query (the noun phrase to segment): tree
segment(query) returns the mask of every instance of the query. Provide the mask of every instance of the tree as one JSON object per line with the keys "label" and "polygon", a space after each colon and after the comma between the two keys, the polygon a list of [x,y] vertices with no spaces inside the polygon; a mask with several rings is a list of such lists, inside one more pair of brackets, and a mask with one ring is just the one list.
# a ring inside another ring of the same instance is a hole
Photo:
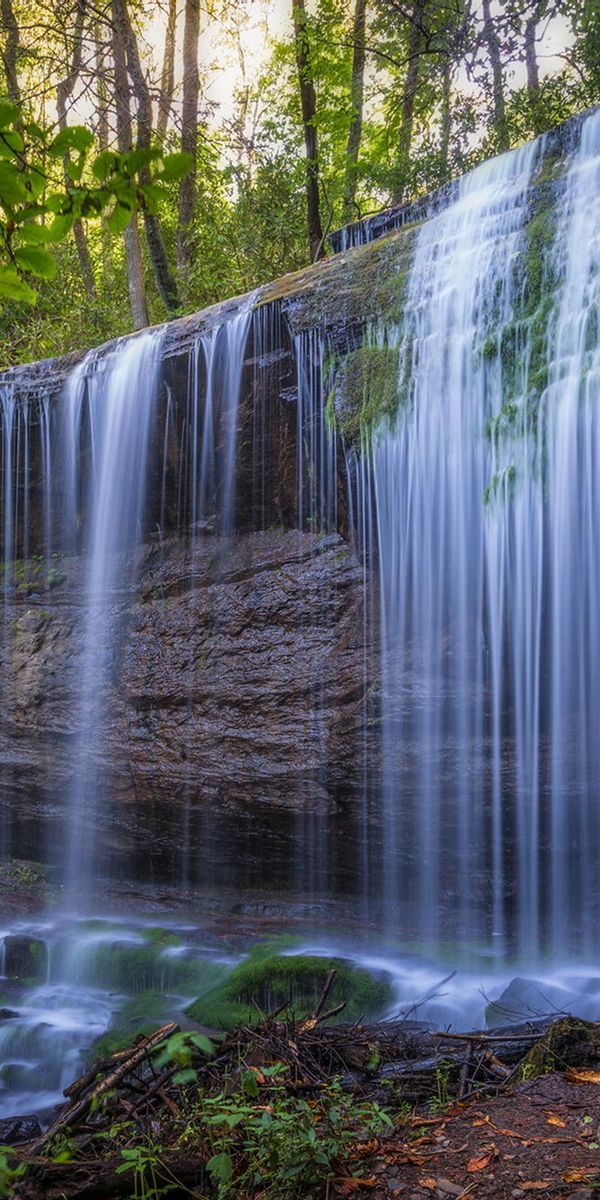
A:
{"label": "tree", "polygon": [[[86,12],[86,0],[77,0],[73,37],[72,56],[67,75],[58,84],[56,90],[56,102],[59,128],[62,132],[67,129],[67,103],[73,91],[81,69],[84,24]],[[82,220],[78,217],[73,226],[73,234],[78,254],[83,281],[88,297],[94,297],[96,292],[92,265]],[[68,154],[64,159],[65,183],[68,188],[73,182],[68,175]]]}
{"label": "tree", "polygon": [[493,122],[497,149],[501,151],[508,150],[510,143],[506,111],[504,88],[504,76],[501,45],[497,32],[495,22],[491,13],[490,0],[483,0],[484,37],[492,70]]}
{"label": "tree", "polygon": [[304,0],[292,0],[296,63],[302,115],[306,159],[305,168],[305,182],[308,234],[311,258],[314,262],[324,253],[324,238],[321,219],[319,189],[319,153],[318,146],[316,94],[311,65],[307,17]]}
{"label": "tree", "polygon": [[[151,149],[153,128],[152,121],[152,100],[141,62],[135,34],[129,16],[126,0],[112,0],[112,15],[116,38],[120,39],[125,50],[128,72],[137,106],[137,149],[143,153]],[[143,217],[150,260],[158,290],[168,313],[175,313],[180,307],[177,285],[170,267],[158,214],[144,207]],[[142,181],[147,184],[149,180],[148,168],[144,167],[141,172]]]}
{"label": "tree", "polygon": [[180,183],[177,241],[177,257],[178,265],[183,268],[188,266],[191,258],[192,248],[190,235],[196,195],[196,164],[198,152],[198,111],[199,89],[198,52],[200,18],[199,0],[186,0],[183,45],[183,92],[181,146],[182,152],[191,154],[194,162],[194,168]]}
{"label": "tree", "polygon": [[351,113],[346,152],[342,215],[343,221],[350,221],[355,217],[356,193],[358,174],[358,162],[363,123],[364,83],[366,56],[365,38],[366,34],[366,0],[355,0],[352,42],[353,49],[352,70],[350,88],[350,97]]}

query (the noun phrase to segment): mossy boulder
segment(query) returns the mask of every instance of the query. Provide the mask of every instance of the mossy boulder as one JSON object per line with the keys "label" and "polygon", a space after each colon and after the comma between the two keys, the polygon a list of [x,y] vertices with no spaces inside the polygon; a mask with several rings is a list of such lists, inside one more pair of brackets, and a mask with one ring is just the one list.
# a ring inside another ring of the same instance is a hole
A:
{"label": "mossy boulder", "polygon": [[553,1023],[544,1034],[540,1041],[531,1049],[521,1064],[521,1075],[525,1078],[567,1069],[597,1069],[600,1063],[600,1024],[569,1017]]}
{"label": "mossy boulder", "polygon": [[304,955],[283,956],[254,953],[233,970],[224,982],[198,998],[186,1010],[187,1015],[199,1023],[216,1028],[229,1029],[240,1023],[256,1022],[262,1016],[285,1004],[289,1006],[289,1014],[302,1019],[311,1014],[322,993],[329,972],[335,968],[335,978],[327,999],[327,1008],[333,1008],[345,1001],[345,1008],[337,1019],[373,1018],[381,1014],[394,997],[388,978],[385,974],[375,975],[342,959]]}
{"label": "mossy boulder", "polygon": [[48,966],[48,954],[46,944],[39,939],[17,935],[10,935],[4,938],[4,973],[8,978],[29,984],[37,984],[46,981]]}

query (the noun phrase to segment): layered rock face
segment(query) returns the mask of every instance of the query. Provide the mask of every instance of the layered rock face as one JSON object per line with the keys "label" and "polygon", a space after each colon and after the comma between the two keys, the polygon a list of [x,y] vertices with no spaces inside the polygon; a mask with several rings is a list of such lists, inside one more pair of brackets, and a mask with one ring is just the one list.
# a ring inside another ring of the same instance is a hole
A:
{"label": "layered rock face", "polygon": [[[147,854],[174,875],[187,820],[195,843],[202,835],[217,857],[222,818],[235,825],[237,812],[246,808],[257,831],[268,840],[270,813],[278,826],[289,824],[289,817],[276,815],[280,809],[321,821],[329,820],[343,802],[356,801],[363,785],[360,748],[369,682],[365,668],[363,575],[355,554],[339,534],[319,535],[279,529],[223,538],[207,536],[186,549],[177,539],[139,548],[139,584],[134,602],[114,595],[110,610],[114,664],[104,700],[105,722],[93,769],[108,777],[114,802],[101,809],[102,839],[116,848],[118,858],[138,857],[135,847],[142,829],[150,836],[139,847],[140,865]],[[36,603],[34,582],[15,605],[2,737],[2,761],[15,765],[19,781],[4,777],[3,792],[19,823],[41,803],[58,840],[72,783],[72,748],[77,728],[76,696],[82,634],[81,561],[61,559],[61,574],[51,593]],[[159,829],[174,840],[170,866],[153,848],[152,821],[158,816]],[[208,870],[208,862],[196,846],[194,875]],[[122,599],[129,605],[123,621]]]}

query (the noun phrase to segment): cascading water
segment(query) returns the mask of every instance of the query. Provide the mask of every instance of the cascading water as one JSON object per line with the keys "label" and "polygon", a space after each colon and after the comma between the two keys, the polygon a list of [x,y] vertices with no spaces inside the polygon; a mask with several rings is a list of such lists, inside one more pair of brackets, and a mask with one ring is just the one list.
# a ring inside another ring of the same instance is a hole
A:
{"label": "cascading water", "polygon": [[[547,305],[528,312],[528,256],[533,233],[528,188],[543,158],[543,140],[483,165],[462,181],[455,202],[420,230],[400,328],[378,334],[399,349],[399,413],[393,428],[376,436],[372,459],[381,581],[384,793],[384,888],[390,926],[410,925],[428,943],[453,936],[467,944],[491,937],[499,955],[509,951],[537,957],[545,945],[556,955],[597,948],[599,899],[592,866],[599,854],[598,750],[591,729],[598,703],[597,590],[600,542],[597,423],[598,355],[597,345],[599,113],[589,116],[564,185],[560,223],[541,268],[551,293]],[[548,383],[533,378],[543,359]]]}
{"label": "cascading water", "polygon": [[[395,964],[398,1003],[409,1006],[435,983],[437,967],[407,959],[412,950],[449,960],[469,958],[472,972],[444,1005],[427,1005],[425,1016],[457,1024],[484,1019],[478,987],[491,991],[503,962],[590,958],[598,950],[600,893],[593,870],[600,854],[600,749],[593,725],[599,704],[600,432],[596,410],[600,396],[600,113],[592,112],[554,161],[550,136],[484,165],[418,211],[366,225],[347,236],[366,272],[369,239],[405,223],[411,269],[387,268],[395,315],[324,319],[299,301],[253,295],[191,327],[181,322],[183,349],[166,329],[135,336],[84,357],[61,391],[11,376],[0,385],[4,679],[18,717],[6,760],[24,734],[21,711],[37,713],[56,765],[32,819],[24,783],[0,826],[4,858],[45,857],[64,902],[56,926],[23,928],[52,947],[47,974],[28,995],[13,974],[9,1000],[19,1015],[0,1027],[5,1084],[21,1097],[12,1112],[33,1106],[31,1080],[43,1059],[53,1060],[42,1086],[49,1102],[79,1062],[79,1052],[108,1022],[116,1004],[100,978],[109,960],[143,946],[144,933],[76,925],[74,913],[131,873],[147,899],[155,882],[210,906],[222,884],[238,895],[257,886],[310,913],[315,925],[334,924],[326,904],[333,895],[348,929],[357,917],[384,935]],[[163,946],[150,974],[134,960],[144,987],[192,996],[198,976],[175,977]],[[582,999],[581,966],[555,975],[558,1002],[596,1013],[596,991]],[[37,824],[41,809],[51,831],[44,848]],[[327,288],[327,268],[317,268],[319,304]],[[128,966],[113,984],[121,1005]],[[368,287],[385,293],[372,268]]]}
{"label": "cascading water", "polygon": [[108,773],[103,761],[102,733],[107,714],[107,675],[113,675],[122,650],[122,621],[114,614],[124,607],[136,583],[135,547],[140,535],[144,507],[153,412],[157,395],[161,333],[151,332],[122,343],[116,350],[114,361],[98,372],[94,353],[84,360],[68,381],[63,404],[65,431],[67,513],[63,514],[63,530],[75,540],[79,502],[83,483],[80,476],[83,413],[88,420],[90,453],[86,529],[87,554],[81,658],[78,674],[78,690],[72,704],[78,718],[71,804],[67,822],[66,884],[71,898],[97,874],[96,831],[98,808],[109,790]]}

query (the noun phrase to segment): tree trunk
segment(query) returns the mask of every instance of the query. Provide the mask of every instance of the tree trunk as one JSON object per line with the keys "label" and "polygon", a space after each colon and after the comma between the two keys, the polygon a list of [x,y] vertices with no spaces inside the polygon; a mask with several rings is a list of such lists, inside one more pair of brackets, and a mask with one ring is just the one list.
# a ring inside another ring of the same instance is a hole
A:
{"label": "tree trunk", "polygon": [[323,245],[324,239],[320,215],[318,138],[316,124],[316,96],[310,60],[310,53],[304,0],[292,0],[292,8],[295,37],[295,49],[302,113],[306,159],[306,189],[308,236],[312,262],[323,256]]}
{"label": "tree trunk", "polygon": [[496,137],[497,147],[501,152],[509,149],[509,140],[504,93],[504,84],[500,43],[496,31],[490,8],[490,0],[483,0],[484,36],[492,69],[492,83],[494,116],[493,120]]}
{"label": "tree trunk", "polygon": [[[67,101],[71,96],[81,69],[83,34],[86,5],[86,0],[77,0],[73,33],[73,46],[72,57],[66,77],[57,84],[56,100],[58,123],[61,131],[67,128]],[[90,299],[96,298],[96,290],[93,269],[83,222],[78,218],[73,225],[73,234],[79,260],[81,273],[86,293]],[[71,186],[73,182],[69,174],[69,155],[65,154],[63,162],[66,187]]]}
{"label": "tree trunk", "polygon": [[452,67],[449,55],[444,61],[442,68],[442,97],[440,151],[440,183],[445,183],[449,176],[449,153],[452,115],[451,110],[451,87]]}
{"label": "tree trunk", "polygon": [[527,88],[532,121],[533,132],[537,135],[543,132],[544,126],[540,110],[540,85],[536,46],[536,39],[537,25],[540,13],[536,10],[528,19],[525,26],[525,57],[527,77]]}
{"label": "tree trunk", "polygon": [[177,259],[179,267],[186,268],[191,260],[190,228],[194,212],[196,196],[196,163],[198,148],[198,110],[199,88],[198,53],[200,14],[199,0],[186,0],[183,48],[183,83],[181,152],[191,153],[194,161],[193,171],[181,180],[179,198],[177,249]]}
{"label": "tree trunk", "polygon": [[162,139],[165,135],[173,100],[174,88],[174,69],[177,7],[177,0],[169,0],[169,4],[160,87],[160,94],[158,107],[157,132]]}
{"label": "tree trunk", "polygon": [[3,29],[5,35],[4,48],[2,54],[8,95],[13,104],[21,104],[21,95],[17,67],[17,60],[20,43],[19,26],[13,9],[12,0],[2,0],[0,9]]}
{"label": "tree trunk", "polygon": [[[141,64],[136,38],[130,22],[126,0],[112,0],[112,10],[115,36],[121,40],[126,56],[127,68],[137,106],[137,148],[142,149],[150,148],[152,137],[152,101]],[[149,254],[158,291],[169,314],[175,313],[180,306],[176,283],[170,268],[159,218],[156,214],[144,210],[144,223]],[[145,170],[141,175],[142,182],[149,180],[149,173]]]}
{"label": "tree trunk", "polygon": [[408,61],[402,96],[400,125],[398,141],[398,180],[393,198],[394,203],[399,204],[403,202],[406,196],[406,187],[413,133],[415,101],[420,78],[422,39],[422,26],[427,0],[415,0],[410,18],[410,29],[408,43]]}
{"label": "tree trunk", "polygon": [[[132,320],[135,329],[145,328],[149,323],[149,318],[145,294],[143,270],[137,218],[134,214],[123,234],[128,288]],[[132,149],[132,130],[125,48],[113,18],[112,48],[113,52],[117,137],[119,152],[124,153]]]}
{"label": "tree trunk", "polygon": [[353,56],[350,95],[351,101],[351,118],[347,141],[343,201],[343,221],[350,221],[358,215],[355,211],[355,202],[358,173],[358,161],[362,131],[364,95],[366,6],[366,0],[356,0],[353,29]]}
{"label": "tree trunk", "polygon": [[[97,138],[99,150],[103,152],[109,149],[109,123],[108,96],[105,46],[102,40],[102,30],[100,22],[96,21],[94,27],[95,54]],[[108,286],[114,275],[111,247],[111,239],[107,226],[105,214],[101,218],[102,260],[102,268],[104,287]]]}

